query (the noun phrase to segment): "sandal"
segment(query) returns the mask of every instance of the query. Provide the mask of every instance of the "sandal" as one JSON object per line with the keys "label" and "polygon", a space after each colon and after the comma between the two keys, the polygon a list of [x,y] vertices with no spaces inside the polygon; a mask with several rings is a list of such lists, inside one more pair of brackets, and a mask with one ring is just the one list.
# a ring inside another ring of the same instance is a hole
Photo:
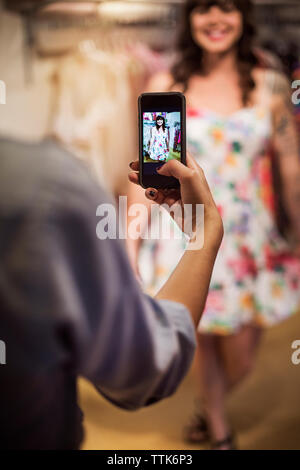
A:
{"label": "sandal", "polygon": [[229,434],[226,438],[212,442],[211,450],[222,450],[221,448],[224,446],[228,446],[228,449],[225,450],[237,450],[235,443],[234,435],[233,434]]}
{"label": "sandal", "polygon": [[192,419],[191,423],[184,428],[183,435],[185,442],[190,443],[196,443],[200,444],[209,441],[210,436],[209,435],[208,426],[206,421],[204,417],[198,412]]}

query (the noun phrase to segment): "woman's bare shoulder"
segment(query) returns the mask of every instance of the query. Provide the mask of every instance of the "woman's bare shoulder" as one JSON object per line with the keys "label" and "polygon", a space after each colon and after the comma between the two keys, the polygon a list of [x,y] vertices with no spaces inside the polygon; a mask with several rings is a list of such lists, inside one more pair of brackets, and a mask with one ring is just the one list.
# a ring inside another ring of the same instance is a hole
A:
{"label": "woman's bare shoulder", "polygon": [[268,68],[270,69],[255,69],[253,75],[260,96],[264,96],[268,97],[268,101],[272,109],[282,106],[290,106],[291,102],[291,92],[289,80],[285,74],[279,70]]}
{"label": "woman's bare shoulder", "polygon": [[173,88],[174,81],[172,76],[170,72],[164,71],[166,72],[161,72],[153,75],[150,79],[147,85],[147,91],[150,92],[164,92],[171,91]]}
{"label": "woman's bare shoulder", "polygon": [[270,91],[272,95],[276,95],[279,93],[286,93],[289,89],[289,82],[287,77],[284,73],[279,70],[274,69],[256,68],[253,73],[254,79],[258,87],[266,87]]}

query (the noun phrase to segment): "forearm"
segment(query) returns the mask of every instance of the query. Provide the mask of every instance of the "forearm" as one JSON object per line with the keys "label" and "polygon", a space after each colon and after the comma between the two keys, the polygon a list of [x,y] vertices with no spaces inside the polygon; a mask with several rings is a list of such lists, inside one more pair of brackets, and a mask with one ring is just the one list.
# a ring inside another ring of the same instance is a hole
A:
{"label": "forearm", "polygon": [[187,250],[181,260],[177,267],[169,279],[157,295],[156,298],[161,299],[166,299],[178,302],[185,305],[190,311],[195,326],[197,326],[201,318],[205,305],[209,286],[214,264],[217,254],[217,249],[208,243],[200,250]]}
{"label": "forearm", "polygon": [[[180,183],[180,195],[177,191],[169,193],[164,191],[146,191],[147,197],[161,205],[166,204],[171,208],[177,203],[181,204],[184,209],[188,206],[192,207],[193,213],[188,212],[183,214],[183,226],[186,220],[193,223],[193,236],[185,253],[171,276],[156,296],[158,300],[169,300],[185,306],[190,312],[194,325],[198,325],[204,308],[214,264],[224,233],[222,220],[211,193],[203,171],[199,165],[187,154],[186,166],[172,158],[157,171],[162,175],[176,177]],[[199,214],[197,208],[200,204],[204,210],[204,219],[198,218]],[[137,181],[137,176],[131,175],[131,181]],[[191,233],[190,226],[187,233]]]}
{"label": "forearm", "polygon": [[295,174],[289,177],[287,181],[285,181],[283,192],[283,194],[286,210],[287,208],[288,215],[294,230],[296,231],[298,236],[300,237],[300,168]]}
{"label": "forearm", "polygon": [[153,141],[154,139],[153,136],[149,142],[149,148],[151,149],[153,145]]}

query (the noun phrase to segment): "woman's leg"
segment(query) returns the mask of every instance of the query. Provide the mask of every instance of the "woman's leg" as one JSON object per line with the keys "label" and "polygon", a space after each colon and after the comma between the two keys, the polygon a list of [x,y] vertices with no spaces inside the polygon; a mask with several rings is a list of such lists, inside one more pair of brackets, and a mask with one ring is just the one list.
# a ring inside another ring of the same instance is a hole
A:
{"label": "woman's leg", "polygon": [[[202,404],[202,410],[207,421],[210,434],[213,440],[223,440],[230,432],[230,427],[227,421],[225,410],[225,399],[226,395],[234,386],[238,384],[249,374],[253,367],[255,358],[255,354],[261,335],[261,330],[253,326],[244,326],[239,333],[227,336],[208,335],[200,333],[198,335],[198,340],[199,346],[197,356],[197,370],[200,372],[196,376],[200,393],[199,398]],[[196,440],[198,435],[201,439],[201,433],[195,431],[194,436]]]}
{"label": "woman's leg", "polygon": [[262,330],[256,326],[250,325],[245,325],[238,333],[222,337],[219,335],[217,342],[220,356],[222,361],[224,374],[225,374],[227,385],[227,391],[230,390],[241,382],[252,370],[254,366],[257,350],[261,336]]}
{"label": "woman's leg", "polygon": [[[220,355],[218,344],[218,336],[198,333],[199,351],[199,385],[201,393],[201,401],[203,405],[203,411],[207,422],[210,435],[213,441],[219,441],[225,439],[230,433],[230,429],[225,414],[225,407],[224,405],[227,388],[227,380],[224,371],[224,367]],[[223,446],[224,450],[229,447]]]}

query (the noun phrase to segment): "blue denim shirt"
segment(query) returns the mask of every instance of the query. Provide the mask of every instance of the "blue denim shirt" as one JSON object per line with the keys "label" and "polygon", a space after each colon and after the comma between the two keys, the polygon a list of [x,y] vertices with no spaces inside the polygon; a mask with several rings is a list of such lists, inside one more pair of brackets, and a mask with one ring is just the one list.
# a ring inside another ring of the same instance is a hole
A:
{"label": "blue denim shirt", "polygon": [[31,448],[75,448],[79,446],[82,436],[80,417],[76,403],[76,378],[81,375],[91,381],[103,396],[116,405],[129,410],[149,405],[169,396],[175,391],[190,367],[196,344],[194,327],[188,311],[183,305],[165,300],[158,301],[143,293],[132,271],[122,241],[115,239],[99,240],[96,235],[96,208],[103,203],[112,203],[111,198],[99,187],[83,164],[53,142],[47,141],[41,144],[31,144],[0,140],[0,339],[6,343],[8,364],[0,366],[0,447]]}

